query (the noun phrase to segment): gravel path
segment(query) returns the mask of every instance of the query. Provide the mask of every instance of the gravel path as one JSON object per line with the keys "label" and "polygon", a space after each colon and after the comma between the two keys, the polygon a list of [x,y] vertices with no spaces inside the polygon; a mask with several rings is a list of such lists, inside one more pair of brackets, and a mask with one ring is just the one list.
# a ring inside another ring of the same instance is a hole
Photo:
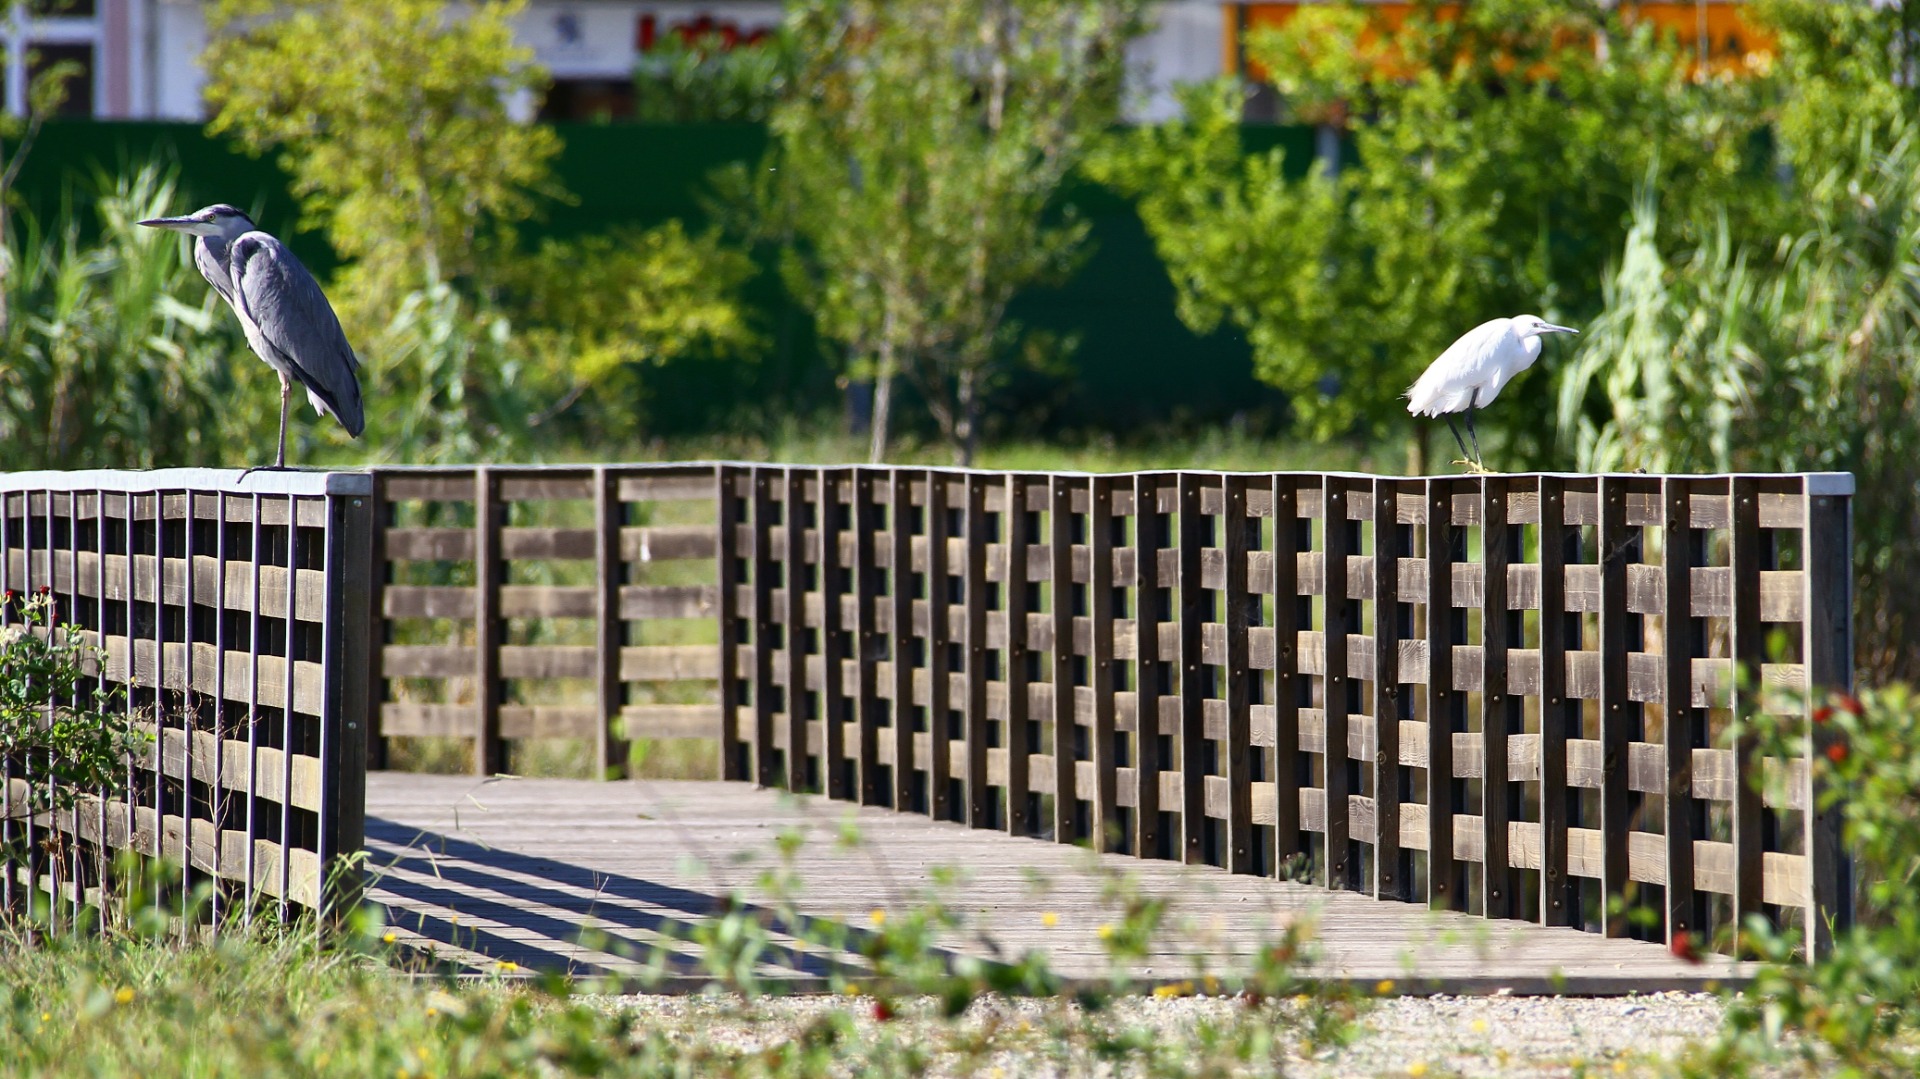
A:
{"label": "gravel path", "polygon": [[[1475,997],[1401,997],[1372,1002],[1361,1014],[1359,1039],[1346,1046],[1305,1049],[1290,1032],[1285,1071],[1290,1076],[1548,1076],[1642,1074],[1654,1063],[1712,1035],[1725,1007],[1719,998],[1703,994],[1665,993],[1625,998]],[[729,997],[627,996],[599,999],[601,1006],[637,1012],[642,1029],[661,1029],[751,1052],[786,1040],[811,1021],[839,1008],[855,1017],[860,1038],[921,1037],[935,1053],[932,1074],[1012,1077],[1105,1074],[1090,1059],[1067,1053],[1054,1033],[1062,1022],[1080,1028],[1088,1021],[1074,1006],[1043,1000],[982,1000],[957,1025],[931,1022],[928,1002],[896,1002],[893,1022],[879,1023],[872,998],[801,997],[764,1000],[749,1008]],[[1106,1030],[1148,1031],[1156,1044],[1172,1045],[1191,1038],[1202,1022],[1224,1023],[1246,1013],[1242,1002],[1223,997],[1122,998],[1097,1022]],[[1297,1005],[1286,1004],[1281,1011],[1298,1019]]]}

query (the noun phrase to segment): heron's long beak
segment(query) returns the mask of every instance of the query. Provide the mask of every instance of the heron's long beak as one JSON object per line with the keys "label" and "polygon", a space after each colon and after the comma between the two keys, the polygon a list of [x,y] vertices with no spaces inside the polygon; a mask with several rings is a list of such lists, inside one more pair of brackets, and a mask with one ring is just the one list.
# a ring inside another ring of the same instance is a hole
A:
{"label": "heron's long beak", "polygon": [[1542,324],[1539,331],[1540,333],[1557,332],[1574,334],[1578,335],[1579,331],[1573,328],[1550,324]]}
{"label": "heron's long beak", "polygon": [[196,235],[204,235],[211,230],[210,226],[189,216],[183,217],[159,218],[144,220],[137,223],[143,226],[164,229]]}

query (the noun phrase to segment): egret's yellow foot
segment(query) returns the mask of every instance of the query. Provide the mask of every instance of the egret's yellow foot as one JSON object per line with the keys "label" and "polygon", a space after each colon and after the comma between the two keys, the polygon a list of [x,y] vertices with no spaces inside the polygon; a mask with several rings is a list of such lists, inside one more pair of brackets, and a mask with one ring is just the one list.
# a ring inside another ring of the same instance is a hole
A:
{"label": "egret's yellow foot", "polygon": [[1477,475],[1493,475],[1498,473],[1478,462],[1466,459],[1456,459],[1452,463],[1457,466],[1462,466],[1468,474]]}

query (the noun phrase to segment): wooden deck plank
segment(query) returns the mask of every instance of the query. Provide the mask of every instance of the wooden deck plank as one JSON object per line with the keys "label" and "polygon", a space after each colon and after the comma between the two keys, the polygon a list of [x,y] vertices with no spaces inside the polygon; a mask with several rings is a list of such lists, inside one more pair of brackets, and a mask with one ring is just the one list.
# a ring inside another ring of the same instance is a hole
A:
{"label": "wooden deck plank", "polygon": [[[1167,929],[1129,973],[1149,981],[1190,976],[1194,957],[1230,978],[1261,944],[1294,919],[1313,919],[1320,958],[1312,974],[1462,992],[1640,992],[1739,982],[1749,971],[1724,960],[1689,966],[1655,944],[1479,918],[1195,866],[1104,854],[1092,868],[1086,851],[875,808],[790,796],[741,783],[520,780],[372,773],[368,781],[368,831],[372,868],[401,864],[375,881],[371,893],[407,931],[455,952],[532,968],[624,973],[654,945],[677,950],[669,965],[691,961],[669,931],[710,916],[731,888],[751,896],[754,878],[774,859],[774,838],[790,827],[809,837],[796,858],[800,912],[866,930],[873,910],[904,911],[941,866],[962,866],[961,880],[943,897],[1008,955],[1043,948],[1068,979],[1097,979],[1110,974],[1097,930],[1118,916],[1102,897],[1114,874],[1132,875],[1143,893],[1173,898]],[[802,951],[767,963],[769,976],[817,980],[824,965],[858,958]],[[983,947],[971,931],[937,943],[956,955]],[[850,817],[865,838],[861,848],[846,850],[835,839]],[[588,925],[607,939],[578,936]]]}

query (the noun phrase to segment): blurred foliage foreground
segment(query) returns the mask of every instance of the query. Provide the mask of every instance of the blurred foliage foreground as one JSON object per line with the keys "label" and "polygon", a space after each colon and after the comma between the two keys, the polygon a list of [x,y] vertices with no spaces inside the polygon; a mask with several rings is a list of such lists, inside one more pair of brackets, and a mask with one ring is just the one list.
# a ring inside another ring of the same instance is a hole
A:
{"label": "blurred foliage foreground", "polygon": [[[986,1074],[991,1068],[1124,1076],[1284,1075],[1309,1066],[1339,1072],[1344,1048],[1365,1035],[1370,993],[1313,981],[1311,925],[1300,921],[1256,952],[1247,971],[1228,980],[1194,968],[1184,980],[1147,987],[1125,976],[1138,960],[1157,953],[1173,912],[1123,876],[1090,863],[1086,871],[1109,913],[1098,935],[1114,975],[1105,985],[1066,987],[1037,951],[988,962],[950,956],[941,943],[962,938],[991,947],[993,924],[943,904],[940,888],[954,870],[937,870],[929,889],[851,924],[799,915],[794,865],[806,840],[796,832],[777,836],[754,889],[727,897],[714,917],[681,930],[676,955],[710,983],[711,995],[672,1004],[614,999],[649,983],[518,976],[512,963],[499,963],[500,980],[442,980],[432,959],[363,915],[323,933],[312,925],[230,924],[219,942],[182,929],[205,920],[207,891],[179,894],[175,869],[122,863],[116,903],[83,934],[45,932],[44,912],[15,916],[0,929],[0,1069],[10,1074],[173,1075],[850,1075]],[[1748,937],[1764,962],[1746,991],[1728,994],[1723,1028],[1672,1060],[1630,1055],[1611,1061],[1611,1074],[1894,1076],[1920,1069],[1920,914],[1909,893],[1920,864],[1920,756],[1910,736],[1920,703],[1904,685],[1856,697],[1836,694],[1815,710],[1815,781],[1844,806],[1846,835],[1862,880],[1858,926],[1837,932],[1831,956],[1811,967],[1797,954],[1798,939],[1755,918]],[[781,985],[754,972],[793,957],[795,940],[815,954],[858,956],[858,967],[829,965],[831,998],[783,1002]],[[1758,719],[1749,731],[1769,753],[1805,745],[1806,720]],[[1216,996],[1171,1024],[1130,997]],[[1607,1073],[1607,1061],[1560,1061],[1575,1074]],[[850,823],[832,842],[858,849],[865,841]],[[582,944],[618,950],[619,945],[584,929]],[[664,952],[649,969],[666,972]]]}

